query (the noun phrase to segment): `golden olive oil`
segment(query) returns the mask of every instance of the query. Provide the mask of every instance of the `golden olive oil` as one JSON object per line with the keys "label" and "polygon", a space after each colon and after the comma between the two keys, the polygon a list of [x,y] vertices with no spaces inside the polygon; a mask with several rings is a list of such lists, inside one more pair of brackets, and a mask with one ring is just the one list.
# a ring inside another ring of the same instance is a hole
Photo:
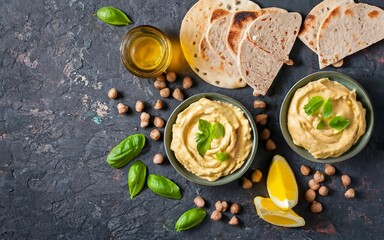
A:
{"label": "golden olive oil", "polygon": [[160,64],[162,59],[164,55],[164,49],[159,42],[159,41],[151,37],[144,36],[136,39],[132,43],[130,50],[130,54],[135,65],[140,68],[145,70],[156,68]]}

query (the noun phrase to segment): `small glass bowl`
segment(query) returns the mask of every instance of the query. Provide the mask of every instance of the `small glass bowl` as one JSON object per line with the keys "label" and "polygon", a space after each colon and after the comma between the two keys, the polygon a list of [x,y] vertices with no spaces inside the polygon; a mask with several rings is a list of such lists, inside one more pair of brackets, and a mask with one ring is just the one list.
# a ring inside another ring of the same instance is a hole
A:
{"label": "small glass bowl", "polygon": [[[123,38],[122,42],[120,46],[120,54],[121,60],[125,67],[133,74],[139,77],[144,78],[153,78],[158,76],[167,70],[170,64],[172,59],[171,42],[167,36],[160,30],[152,26],[147,25],[143,25],[134,28],[127,32]],[[143,41],[141,40],[146,39],[156,43],[159,47],[160,54],[159,56],[161,59],[157,61],[157,64],[149,67],[142,67],[135,63],[133,51],[135,51],[135,46],[137,47],[140,43],[136,41]]]}

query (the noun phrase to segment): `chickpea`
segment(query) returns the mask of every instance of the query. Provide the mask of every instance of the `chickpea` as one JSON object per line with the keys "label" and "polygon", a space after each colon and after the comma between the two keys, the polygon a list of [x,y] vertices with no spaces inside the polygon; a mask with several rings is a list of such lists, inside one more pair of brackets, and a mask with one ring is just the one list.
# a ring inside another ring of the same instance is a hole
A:
{"label": "chickpea", "polygon": [[316,180],[312,179],[308,182],[309,189],[310,188],[316,191],[317,190],[319,189],[320,185],[317,181],[316,183]]}
{"label": "chickpea", "polygon": [[165,124],[164,118],[163,120],[161,117],[156,116],[154,119],[153,124],[154,122],[154,126],[156,126],[158,128],[163,128]]}
{"label": "chickpea", "polygon": [[118,111],[118,113],[122,115],[128,112],[129,109],[127,105],[126,107],[126,105],[122,103],[118,103],[117,107]]}
{"label": "chickpea", "polygon": [[310,207],[311,211],[314,213],[320,213],[322,210],[322,204],[320,202],[314,201],[313,201]]}
{"label": "chickpea", "polygon": [[160,92],[160,96],[164,98],[168,98],[170,95],[170,89],[168,88],[163,88],[165,89],[161,89]]}
{"label": "chickpea", "polygon": [[266,141],[270,138],[271,133],[269,129],[267,128],[263,129],[263,130],[261,134],[260,139]]}
{"label": "chickpea", "polygon": [[330,164],[325,164],[325,168],[324,170],[327,175],[330,176],[334,175],[336,171],[335,167]]}
{"label": "chickpea", "polygon": [[349,186],[351,182],[351,178],[347,175],[342,175],[341,178],[342,183],[344,187],[345,187]]}
{"label": "chickpea", "polygon": [[221,202],[222,208],[222,212],[225,212],[229,206],[228,202],[224,201]]}
{"label": "chickpea", "polygon": [[163,108],[163,104],[162,100],[157,100],[154,106],[154,109],[158,110]]}
{"label": "chickpea", "polygon": [[111,99],[116,99],[118,96],[118,92],[116,88],[111,88],[108,92],[108,97]]}
{"label": "chickpea", "polygon": [[232,216],[232,217],[228,223],[228,224],[233,225],[238,225],[239,223],[239,221],[237,217],[236,216]]}
{"label": "chickpea", "polygon": [[256,169],[252,172],[251,177],[252,182],[253,182],[257,183],[261,181],[262,177],[262,172],[260,170]]}
{"label": "chickpea", "polygon": [[143,128],[147,127],[149,125],[150,115],[148,113],[144,112],[142,112],[140,117],[141,121],[140,126]]}
{"label": "chickpea", "polygon": [[239,214],[241,210],[241,206],[237,203],[233,203],[231,206],[230,211],[231,213],[235,215],[235,214]]}
{"label": "chickpea", "polygon": [[260,100],[255,100],[254,103],[254,108],[266,108],[266,103],[264,101]]}
{"label": "chickpea", "polygon": [[312,189],[308,189],[305,194],[305,201],[309,203],[313,202],[315,200],[316,196],[316,192]]}
{"label": "chickpea", "polygon": [[204,207],[205,205],[205,201],[201,196],[197,196],[194,200],[195,205],[200,208]]}
{"label": "chickpea", "polygon": [[212,220],[217,221],[221,220],[222,216],[222,213],[220,211],[216,210],[212,212],[211,217]]}
{"label": "chickpea", "polygon": [[260,93],[255,90],[253,92],[253,96],[257,97],[260,96]]}
{"label": "chickpea", "polygon": [[268,139],[266,143],[266,149],[269,151],[275,150],[276,148],[276,146],[274,142],[272,141],[274,140]]}
{"label": "chickpea", "polygon": [[323,196],[327,196],[329,191],[329,190],[326,186],[322,185],[324,186],[321,186],[318,190],[319,195]]}
{"label": "chickpea", "polygon": [[182,85],[184,89],[188,89],[192,87],[193,83],[193,80],[188,76],[184,77],[183,80]]}
{"label": "chickpea", "polygon": [[151,131],[150,134],[150,138],[156,141],[156,140],[160,139],[161,135],[160,131],[157,129],[155,129]]}
{"label": "chickpea", "polygon": [[164,160],[164,156],[160,153],[156,153],[158,154],[155,154],[153,159],[153,163],[158,164],[162,164]]}
{"label": "chickpea", "polygon": [[141,101],[137,101],[135,105],[135,108],[137,112],[142,112],[145,106],[143,102]]}
{"label": "chickpea", "polygon": [[266,125],[268,120],[268,115],[266,114],[258,114],[260,115],[256,115],[255,120],[256,123],[262,125]]}
{"label": "chickpea", "polygon": [[177,88],[173,91],[172,96],[177,100],[182,101],[184,100],[184,96],[182,92],[179,88]]}
{"label": "chickpea", "polygon": [[253,184],[252,183],[249,179],[244,177],[242,183],[242,188],[245,189],[249,189],[251,188]]}
{"label": "chickpea", "polygon": [[346,198],[354,198],[355,196],[355,190],[352,188],[351,188],[347,190],[344,195]]}
{"label": "chickpea", "polygon": [[171,71],[172,72],[167,72],[166,76],[166,80],[169,82],[174,82],[176,80],[177,76],[177,74],[175,72]]}
{"label": "chickpea", "polygon": [[221,201],[217,201],[215,204],[215,209],[220,212],[224,211],[223,210],[223,206]]}
{"label": "chickpea", "polygon": [[302,175],[307,176],[310,174],[311,170],[311,168],[309,166],[305,165],[301,165],[300,170]]}
{"label": "chickpea", "polygon": [[154,82],[154,87],[159,90],[166,88],[166,82],[157,80]]}
{"label": "chickpea", "polygon": [[162,74],[156,77],[156,81],[160,81],[165,82],[166,80],[164,75]]}
{"label": "chickpea", "polygon": [[319,183],[323,182],[325,179],[325,178],[324,174],[320,171],[316,171],[313,178],[314,178],[315,181]]}

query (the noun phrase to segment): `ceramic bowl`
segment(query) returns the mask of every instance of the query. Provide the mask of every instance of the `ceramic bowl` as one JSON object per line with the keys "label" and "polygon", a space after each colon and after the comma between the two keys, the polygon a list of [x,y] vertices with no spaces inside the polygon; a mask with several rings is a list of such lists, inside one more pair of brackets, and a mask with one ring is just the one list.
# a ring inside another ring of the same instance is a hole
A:
{"label": "ceramic bowl", "polygon": [[[181,103],[172,113],[166,125],[164,135],[164,145],[166,152],[168,158],[172,165],[181,176],[190,181],[201,185],[210,186],[217,186],[226,184],[236,180],[240,178],[248,170],[252,163],[255,157],[257,149],[258,141],[258,135],[256,125],[251,114],[249,112],[242,104],[235,100],[227,96],[221,94],[215,93],[201,93],[190,97]],[[188,171],[176,158],[174,152],[170,148],[172,140],[172,127],[176,121],[177,115],[185,109],[191,104],[197,101],[202,98],[207,98],[211,100],[215,100],[223,102],[229,103],[241,109],[248,120],[250,124],[252,137],[252,148],[250,153],[243,166],[231,174],[227,176],[222,177],[215,181],[209,181],[198,176]]]}
{"label": "ceramic bowl", "polygon": [[[367,144],[371,136],[374,124],[374,115],[372,105],[367,93],[358,82],[346,75],[338,72],[330,71],[323,71],[321,72],[317,72],[306,77],[298,81],[288,92],[282,103],[280,111],[280,127],[283,135],[286,141],[291,148],[293,150],[302,157],[310,161],[320,163],[334,163],[343,161],[351,158],[360,152]],[[291,100],[296,91],[310,82],[321,79],[322,78],[328,78],[331,80],[338,82],[351,90],[355,90],[357,95],[357,100],[361,102],[366,111],[366,131],[356,144],[351,147],[348,151],[338,157],[331,157],[324,159],[316,159],[305,149],[294,144],[291,136],[288,130],[287,123],[287,114]]]}

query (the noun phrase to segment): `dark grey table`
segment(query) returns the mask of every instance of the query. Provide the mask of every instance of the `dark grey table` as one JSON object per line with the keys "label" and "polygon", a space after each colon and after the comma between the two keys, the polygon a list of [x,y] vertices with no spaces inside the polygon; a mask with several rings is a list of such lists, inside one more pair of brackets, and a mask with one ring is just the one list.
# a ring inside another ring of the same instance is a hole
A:
{"label": "dark grey table", "polygon": [[[321,214],[312,214],[303,198],[308,179],[299,174],[300,164],[307,164],[314,169],[322,169],[323,165],[309,163],[294,153],[283,139],[278,122],[279,109],[285,94],[296,81],[318,70],[317,56],[298,40],[291,54],[296,63],[294,67],[283,67],[267,97],[254,97],[250,88],[227,90],[208,85],[187,68],[179,72],[180,76],[190,75],[194,80],[194,87],[184,92],[186,97],[202,92],[210,91],[225,94],[239,100],[255,115],[264,112],[270,115],[269,127],[278,149],[269,153],[261,141],[252,167],[260,168],[264,174],[263,181],[248,190],[243,190],[237,182],[218,187],[205,187],[188,182],[180,176],[167,160],[163,165],[152,164],[152,156],[158,152],[164,153],[163,141],[149,141],[140,157],[147,165],[149,172],[167,176],[182,187],[182,200],[171,200],[159,197],[146,188],[134,199],[130,200],[127,185],[127,167],[115,171],[105,163],[105,157],[113,146],[130,134],[140,132],[148,136],[153,127],[142,129],[139,125],[139,113],[132,110],[126,116],[117,115],[117,102],[124,102],[132,109],[137,99],[145,102],[149,113],[167,118],[179,102],[173,99],[165,99],[165,109],[156,112],[152,106],[160,97],[151,80],[140,79],[130,74],[119,61],[119,45],[124,34],[133,27],[143,24],[155,25],[177,40],[181,22],[187,11],[196,1],[159,0],[147,1],[132,0],[128,1],[40,0],[2,0],[0,4],[0,233],[0,239],[262,239],[380,239],[384,234],[383,178],[384,158],[384,103],[383,99],[384,79],[384,41],[345,59],[345,65],[341,69],[326,68],[347,74],[361,83],[371,97],[375,112],[375,127],[371,140],[364,150],[352,159],[335,165],[339,174],[346,173],[352,177],[352,186],[357,192],[356,198],[348,200],[343,197],[344,190],[337,176],[327,181],[331,195],[320,199],[325,209]],[[281,228],[266,223],[257,216],[252,200],[256,195],[266,196],[265,182],[268,164],[275,153],[286,157],[295,172],[300,190],[300,200],[294,210],[306,219],[306,226],[298,229]],[[208,216],[198,228],[180,233],[174,232],[174,223],[181,213],[194,206],[192,198],[201,194],[207,201],[206,210],[211,213],[217,200],[241,203],[243,210],[239,216],[240,226],[228,226],[229,214],[220,222],[212,222]],[[96,9],[110,4],[127,12],[135,24],[125,27],[109,26],[99,21],[95,15]],[[263,7],[276,6],[300,12],[304,17],[320,0],[273,1],[256,1]],[[124,93],[120,100],[108,100],[107,93],[112,86]],[[269,107],[264,111],[252,108],[254,99],[263,99]],[[384,9],[384,2],[380,0],[365,0]],[[180,79],[170,87],[181,87]]]}

